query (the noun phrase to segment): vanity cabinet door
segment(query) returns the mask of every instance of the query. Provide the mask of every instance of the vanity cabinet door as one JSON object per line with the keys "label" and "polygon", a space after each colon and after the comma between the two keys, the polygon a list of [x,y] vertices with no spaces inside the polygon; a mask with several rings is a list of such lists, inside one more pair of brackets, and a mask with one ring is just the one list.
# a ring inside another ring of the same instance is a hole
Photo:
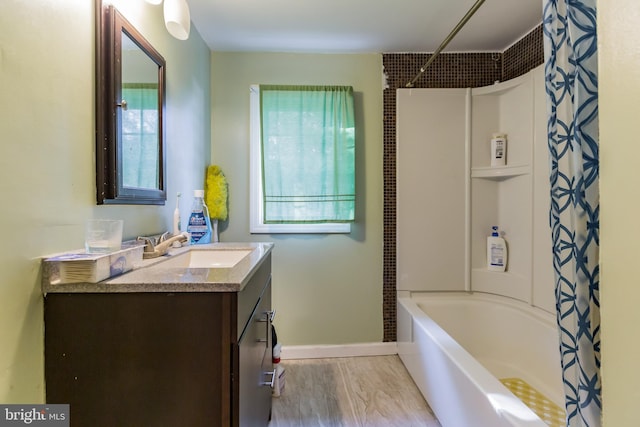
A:
{"label": "vanity cabinet door", "polygon": [[230,426],[232,396],[230,392],[231,340],[235,333],[235,320],[231,308],[236,300],[233,293],[152,293],[76,294],[48,294],[45,300],[45,372],[47,403],[70,403],[71,427],[113,427],[120,426],[165,427],[184,426],[195,427]]}

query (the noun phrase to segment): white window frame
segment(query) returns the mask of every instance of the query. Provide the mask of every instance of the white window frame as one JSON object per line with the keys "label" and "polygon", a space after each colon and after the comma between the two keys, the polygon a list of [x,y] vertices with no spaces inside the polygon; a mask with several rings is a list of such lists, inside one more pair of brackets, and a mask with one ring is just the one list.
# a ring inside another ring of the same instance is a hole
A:
{"label": "white window frame", "polygon": [[314,233],[351,233],[351,223],[322,223],[300,224],[268,224],[264,223],[262,176],[261,145],[260,95],[259,85],[255,84],[250,86],[250,233],[255,234],[270,234],[293,233],[301,234]]}

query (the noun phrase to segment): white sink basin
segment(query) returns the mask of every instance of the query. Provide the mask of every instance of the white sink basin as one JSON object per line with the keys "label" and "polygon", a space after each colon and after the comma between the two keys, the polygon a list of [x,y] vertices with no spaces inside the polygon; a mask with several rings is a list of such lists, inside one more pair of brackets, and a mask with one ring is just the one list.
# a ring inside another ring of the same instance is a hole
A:
{"label": "white sink basin", "polygon": [[158,264],[158,267],[171,268],[229,268],[233,267],[253,251],[250,249],[207,249],[203,250],[191,250],[183,254],[175,256],[168,260]]}

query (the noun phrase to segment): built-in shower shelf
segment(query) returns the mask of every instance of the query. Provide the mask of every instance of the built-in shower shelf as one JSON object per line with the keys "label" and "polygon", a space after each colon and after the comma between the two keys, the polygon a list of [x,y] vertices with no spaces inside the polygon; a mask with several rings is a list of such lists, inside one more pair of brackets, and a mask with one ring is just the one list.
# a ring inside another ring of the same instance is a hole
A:
{"label": "built-in shower shelf", "polygon": [[[545,193],[533,193],[544,188],[537,182],[545,182],[538,156],[533,155],[546,146],[541,138],[545,134],[546,112],[544,101],[544,75],[542,66],[513,80],[481,88],[473,88],[471,94],[470,159],[470,219],[470,290],[495,294],[513,298],[529,303],[534,303],[533,276],[533,263],[537,262],[540,237],[551,233],[537,232],[534,237],[534,229],[539,232],[534,213],[539,217],[539,205],[544,202]],[[504,236],[508,250],[507,272],[488,271],[486,267],[487,251],[487,238],[493,226],[498,226]],[[507,164],[503,166],[490,166],[490,138],[496,132],[507,134],[506,155]],[[547,286],[546,278],[539,274],[540,286]]]}
{"label": "built-in shower shelf", "polygon": [[472,168],[471,175],[472,178],[481,178],[493,180],[502,180],[518,176],[530,174],[531,172],[531,165],[515,165],[513,166],[483,167],[476,167]]}

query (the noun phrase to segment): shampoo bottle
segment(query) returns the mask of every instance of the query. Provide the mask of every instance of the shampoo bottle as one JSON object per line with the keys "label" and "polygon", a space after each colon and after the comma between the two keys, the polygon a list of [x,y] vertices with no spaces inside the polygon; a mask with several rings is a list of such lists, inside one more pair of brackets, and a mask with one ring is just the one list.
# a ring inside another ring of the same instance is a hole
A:
{"label": "shampoo bottle", "polygon": [[507,248],[505,240],[499,236],[498,230],[498,226],[493,226],[491,236],[487,237],[487,267],[489,271],[494,271],[503,272],[506,270],[507,258]]}
{"label": "shampoo bottle", "polygon": [[500,166],[506,166],[506,148],[507,143],[505,134],[495,133],[491,140],[491,167]]}
{"label": "shampoo bottle", "polygon": [[191,236],[190,244],[200,244],[211,243],[211,238],[212,232],[208,208],[204,202],[204,190],[195,190],[193,204],[187,227],[187,231]]}

